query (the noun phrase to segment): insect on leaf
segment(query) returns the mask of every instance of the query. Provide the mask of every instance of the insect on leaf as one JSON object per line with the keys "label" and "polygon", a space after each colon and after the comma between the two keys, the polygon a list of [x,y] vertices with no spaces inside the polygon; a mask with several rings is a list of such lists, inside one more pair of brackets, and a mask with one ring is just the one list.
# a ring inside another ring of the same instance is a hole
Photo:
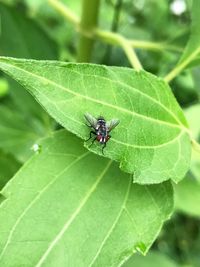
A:
{"label": "insect on leaf", "polygon": [[[60,124],[83,139],[88,139],[89,131],[85,124],[84,114],[87,112],[96,118],[101,114],[107,122],[115,118],[120,119],[120,123],[112,132],[112,137],[109,141],[105,150],[106,157],[120,162],[121,169],[129,173],[134,173],[134,181],[142,184],[153,183],[158,183],[170,179],[177,182],[183,178],[189,167],[190,161],[191,148],[190,137],[188,133],[187,123],[181,109],[173,95],[168,85],[162,80],[147,72],[143,71],[137,72],[129,68],[109,67],[99,65],[67,63],[52,61],[40,61],[16,59],[0,57],[0,68],[23,85]],[[101,145],[97,144],[88,148],[102,156]]]}

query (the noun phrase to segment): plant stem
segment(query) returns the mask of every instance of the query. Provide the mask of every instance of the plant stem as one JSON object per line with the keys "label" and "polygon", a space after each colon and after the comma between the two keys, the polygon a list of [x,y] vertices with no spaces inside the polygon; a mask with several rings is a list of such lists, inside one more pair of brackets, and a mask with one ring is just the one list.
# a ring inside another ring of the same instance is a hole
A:
{"label": "plant stem", "polygon": [[121,47],[125,50],[124,51],[131,64],[135,69],[135,70],[139,71],[143,68],[138,58],[136,52],[135,54],[135,50],[132,47],[129,41],[123,37],[121,35],[121,38],[119,38],[119,46],[121,43]]}
{"label": "plant stem", "polygon": [[112,22],[111,31],[113,32],[117,32],[119,22],[120,12],[122,7],[123,1],[124,0],[116,0],[115,6],[114,9],[114,14]]}
{"label": "plant stem", "polygon": [[[126,38],[119,34],[110,31],[106,31],[96,28],[97,21],[97,17],[99,5],[99,0],[83,0],[83,7],[82,11],[81,26],[79,23],[79,18],[65,5],[57,0],[48,0],[50,5],[56,10],[68,21],[74,25],[76,30],[81,34],[78,51],[78,61],[89,61],[91,54],[92,48],[94,41],[94,36],[98,37],[100,40],[112,45],[117,45],[122,47],[126,54],[131,64],[135,69],[140,70],[142,67],[140,62],[135,52],[132,48],[136,48],[157,51],[162,51],[165,49],[177,52],[182,52],[182,48],[178,47],[165,43],[157,43],[148,41],[136,40],[131,40]],[[188,63],[186,60],[181,65],[177,66],[174,70],[165,77],[165,79],[167,82],[174,78]],[[191,62],[191,56],[188,61]],[[194,55],[192,55],[193,60]],[[196,51],[195,54],[196,57]]]}
{"label": "plant stem", "polygon": [[172,45],[165,43],[158,43],[149,41],[135,40],[130,40],[131,45],[135,48],[139,48],[147,50],[157,51],[161,51],[161,52],[166,49],[169,50],[176,52],[183,52],[183,49],[180,47]]}
{"label": "plant stem", "polygon": [[[121,10],[123,4],[123,0],[116,0],[114,9],[114,13],[111,27],[111,32],[117,32],[119,23],[119,19]],[[108,64],[112,51],[112,46],[111,46],[108,44],[106,48],[106,51],[103,57],[102,63],[107,62]]]}
{"label": "plant stem", "polygon": [[77,28],[77,27],[79,23],[79,18],[68,8],[66,7],[68,6],[62,5],[64,4],[56,0],[48,0],[48,3],[65,18],[66,18],[67,21],[71,23]]}
{"label": "plant stem", "polygon": [[[92,48],[94,42],[95,41],[91,39],[96,35],[99,39],[107,42],[107,43],[121,46],[124,50],[130,62],[135,69],[138,70],[142,69],[141,64],[135,52],[132,48],[131,42],[119,34],[107,31],[103,31],[95,27],[97,23],[97,16],[99,4],[99,0],[83,0],[83,8],[81,24],[78,28],[79,20],[74,13],[70,10],[62,3],[56,0],[48,0],[50,5],[56,10],[68,21],[72,23],[75,27],[82,35],[79,43],[78,56],[78,61],[82,62],[83,61],[88,62],[91,54]],[[91,8],[94,8],[94,11],[91,15]],[[87,3],[92,3],[92,6]]]}
{"label": "plant stem", "polygon": [[200,47],[197,48],[199,49],[197,49],[192,53],[184,60],[175,67],[170,73],[166,75],[164,79],[165,79],[166,82],[169,82],[177,76],[181,71],[185,69],[188,64],[200,53]]}
{"label": "plant stem", "polygon": [[119,34],[107,31],[99,30],[101,29],[96,29],[95,32],[96,36],[100,39],[108,43],[121,46],[125,52],[132,66],[138,71],[142,69],[142,66],[134,50],[131,45],[130,41]]}
{"label": "plant stem", "polygon": [[80,62],[89,62],[90,60],[93,47],[94,43],[94,38],[92,38],[94,33],[94,30],[96,27],[98,19],[98,15],[100,0],[82,0],[82,12],[80,24],[80,38],[78,48],[78,52],[77,61]]}

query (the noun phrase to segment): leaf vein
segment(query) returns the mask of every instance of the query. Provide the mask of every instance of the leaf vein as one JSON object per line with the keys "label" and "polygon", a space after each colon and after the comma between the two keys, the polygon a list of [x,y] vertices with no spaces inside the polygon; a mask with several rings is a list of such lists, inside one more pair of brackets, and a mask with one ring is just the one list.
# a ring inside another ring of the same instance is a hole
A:
{"label": "leaf vein", "polygon": [[127,191],[125,195],[123,203],[118,215],[117,216],[115,220],[110,228],[110,229],[100,245],[98,250],[91,262],[88,266],[89,267],[91,267],[94,263],[101,252],[103,248],[106,243],[106,242],[113,231],[116,225],[120,218],[125,206],[126,202],[127,202],[131,187],[132,183],[132,178],[130,175],[130,180],[128,186]]}
{"label": "leaf vein", "polygon": [[1,253],[0,254],[0,259],[2,258],[8,246],[11,242],[12,237],[15,230],[18,225],[22,219],[30,209],[33,205],[34,204],[39,200],[41,196],[49,187],[50,186],[56,181],[58,177],[68,169],[71,167],[80,160],[88,154],[90,153],[88,152],[86,152],[79,157],[72,161],[72,163],[70,164],[63,170],[57,175],[56,175],[54,179],[50,181],[28,205],[17,219],[15,223],[9,233],[8,238],[3,248]]}
{"label": "leaf vein", "polygon": [[83,207],[86,203],[92,194],[96,189],[102,179],[108,170],[112,162],[111,160],[110,160],[105,168],[102,172],[97,178],[95,182],[82,200],[77,208],[73,213],[71,216],[64,225],[61,230],[56,236],[50,244],[45,252],[39,260],[35,267],[39,267],[42,266],[42,265],[54,247],[60,240],[67,230],[71,224],[75,219],[78,215]]}

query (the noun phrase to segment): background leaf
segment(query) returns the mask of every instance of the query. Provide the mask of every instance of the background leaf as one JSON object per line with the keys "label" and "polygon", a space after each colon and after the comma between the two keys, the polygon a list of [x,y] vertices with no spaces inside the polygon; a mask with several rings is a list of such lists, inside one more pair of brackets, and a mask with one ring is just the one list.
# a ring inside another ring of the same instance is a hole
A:
{"label": "background leaf", "polygon": [[38,139],[47,134],[46,130],[45,130],[44,126],[39,123],[38,120],[33,117],[27,118],[27,116],[23,116],[17,112],[16,113],[10,109],[3,105],[0,108],[0,132],[1,136],[0,141],[0,147],[6,152],[14,155],[16,159],[20,162],[24,162],[31,156],[33,152],[31,149],[34,143],[37,143]]}
{"label": "background leaf", "polygon": [[[177,210],[190,216],[200,217],[199,199],[200,201],[200,155],[198,151],[194,150],[193,149],[190,167],[190,172],[186,175],[185,179],[181,181],[178,185],[174,185],[175,193],[175,205]],[[191,132],[194,138],[199,142],[200,132],[199,119],[200,109],[200,105],[196,104],[189,107],[184,110],[184,113],[190,126]]]}
{"label": "background leaf", "polygon": [[3,190],[2,194],[7,198],[0,206],[0,230],[1,234],[0,245],[0,266],[49,266],[117,266],[136,250],[146,253],[159,231],[164,221],[168,219],[173,209],[173,193],[171,183],[167,182],[157,185],[144,186],[133,184],[130,176],[120,171],[115,163],[105,158],[100,158],[82,147],[80,139],[64,131],[60,131],[41,142],[41,152],[32,157],[21,169]]}
{"label": "background leaf", "polygon": [[8,92],[8,84],[7,80],[1,77],[0,78],[0,98],[4,97]]}
{"label": "background leaf", "polygon": [[[198,143],[200,140],[200,128],[199,121],[200,109],[200,105],[198,104],[191,106],[184,110],[185,115],[190,126],[190,127],[194,140],[195,138]],[[191,162],[190,166],[190,170],[195,178],[200,182],[200,156],[199,152],[193,149],[192,154]]]}
{"label": "background leaf", "polygon": [[134,255],[122,266],[125,267],[153,267],[157,266],[166,267],[178,267],[178,264],[176,263],[166,256],[165,255],[155,251],[150,251],[146,256],[140,255]]}
{"label": "background leaf", "polygon": [[[13,154],[19,162],[25,162],[31,154],[31,146],[36,142],[38,138],[47,134],[51,131],[54,126],[52,119],[48,115],[28,92],[23,89],[20,85],[10,78],[6,77],[8,84],[7,94],[1,99],[0,106],[0,119],[1,123],[0,128],[0,134],[1,138],[0,143],[0,148],[4,151]],[[41,59],[56,59],[57,57],[56,45],[34,21],[27,18],[19,7],[12,8],[0,3],[1,24],[0,47],[0,54],[2,55],[19,57]]]}
{"label": "background leaf", "polygon": [[184,113],[186,117],[190,127],[191,133],[192,131],[193,137],[197,140],[198,140],[200,136],[200,126],[198,122],[198,118],[200,113],[200,104],[196,104],[184,109]]}
{"label": "background leaf", "polygon": [[7,182],[16,172],[20,167],[21,165],[12,155],[4,153],[4,152],[0,150],[0,191]]}
{"label": "background leaf", "polygon": [[178,210],[191,216],[195,216],[200,217],[200,208],[199,204],[200,200],[200,183],[196,180],[192,176],[188,174],[186,178],[177,185],[174,186],[175,190],[175,205]]}
{"label": "background leaf", "polygon": [[[200,8],[200,1],[198,0],[193,0],[192,3],[192,8],[191,13],[192,17],[191,32],[190,37],[187,44],[185,48],[185,50],[178,64],[187,64],[187,65],[197,58],[199,56],[200,50],[200,30],[199,26],[200,22],[199,12]],[[197,63],[198,64],[199,64],[198,60]]]}
{"label": "background leaf", "polygon": [[43,59],[55,59],[57,54],[56,47],[55,43],[48,37],[42,29],[38,26],[36,22],[28,18],[24,15],[22,10],[16,8],[8,7],[7,5],[0,3],[1,21],[0,50],[0,54],[6,56],[22,57],[26,58]]}
{"label": "background leaf", "polygon": [[[69,64],[60,62],[21,60],[9,58],[1,58],[0,68],[27,88],[34,96],[58,122],[72,132],[85,139],[89,136],[89,132],[83,117],[84,113],[88,112],[97,117],[102,114],[108,120],[114,118],[118,118],[121,122],[112,133],[112,137],[107,146],[106,152],[106,156],[115,160],[120,161],[120,166],[125,172],[134,173],[134,181],[141,183],[158,183],[170,178],[176,182],[182,179],[189,167],[191,146],[187,128],[187,124],[181,110],[166,83],[152,75],[144,71],[136,72],[131,69],[101,66],[86,64]],[[99,145],[89,148],[93,151],[101,155],[101,149]]]}
{"label": "background leaf", "polygon": [[[190,168],[190,172],[186,175],[185,179],[178,184],[179,185],[174,185],[175,193],[175,205],[178,211],[179,211],[190,216],[200,217],[200,210],[199,206],[200,194],[200,155],[198,151],[194,150],[193,149]],[[200,108],[200,104],[195,105],[191,106],[184,110],[185,115],[190,126],[190,128],[194,138],[199,142],[200,132],[199,120]]]}

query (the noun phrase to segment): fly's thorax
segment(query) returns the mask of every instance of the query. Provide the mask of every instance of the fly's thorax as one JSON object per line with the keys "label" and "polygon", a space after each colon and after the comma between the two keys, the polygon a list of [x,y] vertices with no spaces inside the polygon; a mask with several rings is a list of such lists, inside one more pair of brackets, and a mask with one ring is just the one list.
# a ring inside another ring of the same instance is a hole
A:
{"label": "fly's thorax", "polygon": [[108,131],[106,126],[105,125],[101,125],[101,127],[100,125],[98,129],[96,129],[97,136],[98,135],[102,135],[100,136],[106,137],[108,135]]}
{"label": "fly's thorax", "polygon": [[106,122],[104,118],[103,117],[99,117],[97,120],[97,124],[101,126],[105,126],[106,124]]}

